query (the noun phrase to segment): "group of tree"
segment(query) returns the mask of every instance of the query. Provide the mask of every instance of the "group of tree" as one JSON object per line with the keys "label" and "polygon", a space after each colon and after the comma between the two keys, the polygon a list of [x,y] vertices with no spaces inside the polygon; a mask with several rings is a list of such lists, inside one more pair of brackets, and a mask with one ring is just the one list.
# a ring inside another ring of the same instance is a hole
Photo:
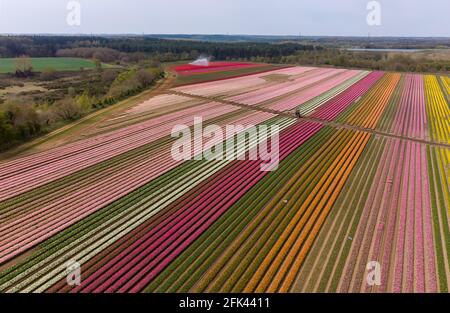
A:
{"label": "group of tree", "polygon": [[290,36],[286,37],[262,36],[157,36],[50,36],[43,35],[26,36],[12,35],[8,36],[0,36],[0,57],[17,57],[21,55],[28,55],[32,57],[43,57],[56,56],[59,50],[83,48],[102,48],[111,49],[125,53],[135,53],[162,54],[171,53],[177,56],[195,50],[212,55],[219,59],[232,58],[247,58],[259,56],[271,57],[292,55],[295,51],[304,50],[311,50],[318,46],[332,48],[345,48],[355,46],[370,48],[413,48],[417,49],[450,48],[450,40],[446,38],[411,38],[377,37],[370,38],[356,37],[300,37]]}
{"label": "group of tree", "polygon": [[[336,49],[326,49],[319,51],[304,51],[285,57],[283,57],[279,60],[270,60],[273,61],[279,61],[279,63],[290,64],[343,67],[348,68],[358,68],[372,70],[397,71],[402,72],[446,72],[450,71],[450,60],[437,60],[424,57],[414,57],[408,53],[359,52],[348,51]],[[260,58],[258,61],[269,61]]]}
{"label": "group of tree", "polygon": [[[113,81],[106,96],[98,102],[94,104],[94,108],[102,107],[114,104],[131,96],[138,94],[164,76],[164,72],[159,68],[133,68],[119,74]],[[102,78],[106,80],[106,77]]]}
{"label": "group of tree", "polygon": [[125,57],[125,54],[113,49],[108,48],[96,47],[98,48],[90,47],[80,47],[82,48],[77,48],[61,49],[56,52],[55,57],[76,57],[80,58],[100,60],[101,62],[108,63],[114,63],[120,60]]}
{"label": "group of tree", "polygon": [[[171,40],[158,38],[150,36],[111,36],[107,37],[95,36],[1,36],[0,41],[0,57],[19,57],[25,55],[32,57],[51,56],[79,57],[97,60],[105,63],[130,64],[139,64],[148,60],[156,62],[169,62],[195,59],[201,54],[207,55],[219,60],[245,60],[270,63],[300,64],[363,68],[371,69],[424,72],[443,71],[448,71],[449,64],[448,60],[429,59],[425,58],[419,59],[406,56],[388,57],[384,53],[358,52],[347,51],[341,48],[349,44],[373,47],[441,47],[450,47],[450,42],[444,40],[430,39],[404,39],[376,38],[367,43],[367,39],[357,38],[312,38],[302,41],[291,40],[287,41],[262,41],[258,40],[241,42],[237,41],[226,42],[189,40],[180,40],[175,37]],[[27,64],[22,64],[23,71],[17,71],[17,76],[29,74]]]}
{"label": "group of tree", "polygon": [[290,55],[298,51],[320,49],[312,45],[308,45],[292,42],[279,43],[261,42],[228,42],[230,43],[180,40],[168,40],[149,37],[117,36],[107,37],[89,36],[3,36],[0,39],[0,57],[17,57],[23,55],[27,55],[31,57],[72,56],[77,56],[85,58],[97,58],[105,62],[110,62],[120,60],[124,58],[160,57],[161,61],[173,61],[191,57],[199,52],[221,59],[231,58],[235,59],[256,57],[260,56],[273,58]]}
{"label": "group of tree", "polygon": [[15,75],[18,77],[26,78],[32,75],[33,69],[32,63],[30,58],[26,56],[20,56],[14,60],[14,67]]}
{"label": "group of tree", "polygon": [[9,99],[0,104],[0,150],[4,150],[25,141],[49,131],[63,124],[77,119],[91,112],[96,109],[110,105],[115,103],[140,92],[153,84],[164,75],[163,71],[159,68],[134,68],[118,73],[113,70],[105,70],[98,74],[104,85],[109,87],[105,95],[100,97],[96,93],[93,94],[87,89],[79,93],[73,86],[68,87],[64,97],[53,102],[33,103],[27,99],[15,98]]}
{"label": "group of tree", "polygon": [[68,121],[72,121],[82,116],[90,111],[91,108],[83,107],[83,99],[87,95],[83,95],[72,98],[67,97],[52,104],[38,104],[30,103],[21,99],[10,99],[0,105],[0,151],[30,139]]}

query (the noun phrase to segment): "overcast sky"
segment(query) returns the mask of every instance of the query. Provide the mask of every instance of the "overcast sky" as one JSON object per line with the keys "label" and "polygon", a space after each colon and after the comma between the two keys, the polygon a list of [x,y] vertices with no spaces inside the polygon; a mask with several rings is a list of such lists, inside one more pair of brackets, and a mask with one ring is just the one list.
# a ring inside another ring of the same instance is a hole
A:
{"label": "overcast sky", "polygon": [[366,7],[370,0],[79,0],[81,11],[81,25],[69,26],[67,22],[67,0],[0,0],[0,33],[105,33],[191,34],[228,34],[279,35],[332,35],[379,36],[450,36],[449,14],[450,10],[450,0],[379,0],[381,7],[381,26],[369,26],[366,17],[369,12]]}

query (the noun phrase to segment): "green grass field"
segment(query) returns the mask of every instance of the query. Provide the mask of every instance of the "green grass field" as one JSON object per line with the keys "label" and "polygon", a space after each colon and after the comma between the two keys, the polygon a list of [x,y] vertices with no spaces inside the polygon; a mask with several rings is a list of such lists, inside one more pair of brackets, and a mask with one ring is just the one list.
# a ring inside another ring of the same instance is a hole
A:
{"label": "green grass field", "polygon": [[[46,58],[31,58],[32,65],[33,67],[33,71],[38,72],[51,68],[57,71],[74,71],[78,70],[82,67],[85,69],[93,69],[95,66],[94,62],[90,60],[78,58],[54,57],[50,57]],[[0,58],[0,73],[7,73],[14,72],[14,58]],[[109,65],[103,64],[104,67],[109,67]]]}

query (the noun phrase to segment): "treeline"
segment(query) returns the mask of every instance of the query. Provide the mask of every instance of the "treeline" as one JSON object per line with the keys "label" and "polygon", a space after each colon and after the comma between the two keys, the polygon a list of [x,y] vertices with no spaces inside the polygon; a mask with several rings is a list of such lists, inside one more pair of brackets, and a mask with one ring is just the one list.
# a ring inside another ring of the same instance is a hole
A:
{"label": "treeline", "polygon": [[[280,62],[286,64],[312,65],[321,66],[330,66],[350,68],[358,68],[374,70],[394,71],[405,72],[450,72],[450,60],[428,58],[425,56],[414,56],[408,53],[395,53],[373,52],[356,52],[334,49],[323,49],[325,50],[310,52],[306,51],[297,53],[286,57],[282,57]],[[256,58],[255,61],[263,62],[263,60]]]}
{"label": "treeline", "polygon": [[100,47],[96,48],[92,47],[81,47],[79,48],[61,49],[56,52],[56,57],[76,57],[81,58],[98,60],[104,63],[123,65],[138,64],[144,62],[156,67],[160,65],[160,60],[165,58],[152,57],[141,52],[128,53],[122,52],[109,48],[104,48]]}
{"label": "treeline", "polygon": [[[23,55],[34,57],[42,57],[55,56],[60,49],[87,48],[108,48],[127,53],[165,54],[170,53],[174,55],[179,55],[196,51],[214,56],[219,59],[234,58],[267,57],[278,57],[291,55],[298,51],[320,50],[324,47],[333,48],[348,48],[352,47],[373,48],[419,49],[450,48],[450,42],[449,38],[413,38],[375,37],[371,38],[355,37],[301,37],[289,36],[285,37],[263,36],[222,36],[180,35],[118,36],[53,36],[38,35],[34,36],[0,36],[0,57],[15,57]],[[159,38],[157,37],[166,37],[172,39]]]}
{"label": "treeline", "polygon": [[18,98],[9,99],[0,105],[0,150],[4,150],[47,132],[67,122],[76,120],[96,109],[108,106],[138,93],[152,85],[165,74],[160,68],[134,68],[118,73],[113,70],[106,70],[99,73],[104,81],[109,81],[109,89],[106,95],[99,97],[90,94],[87,90],[79,95],[73,87],[68,88],[67,96],[52,103],[47,102],[41,103],[31,103],[27,100]]}
{"label": "treeline", "polygon": [[[70,36],[2,36],[0,40],[0,57],[16,57],[24,55],[32,57],[45,57],[67,55],[74,53],[83,53],[84,57],[94,57],[94,52],[99,59],[111,56],[111,60],[117,60],[123,57],[125,52],[129,57],[135,54],[158,58],[162,61],[175,61],[201,54],[205,54],[222,60],[227,59],[248,59],[254,57],[279,58],[293,54],[299,51],[310,51],[323,49],[312,45],[305,45],[297,43],[240,42],[224,43],[181,40],[168,40],[146,37],[106,37]],[[97,52],[91,49],[97,47]]]}
{"label": "treeline", "polygon": [[333,47],[333,45],[353,45],[358,44],[369,47],[382,46],[382,43],[392,45],[396,43],[409,47],[433,46],[433,44],[444,46],[447,41],[435,39],[426,40],[410,39],[372,39],[368,42],[360,38],[309,38],[307,44],[294,41],[286,42],[225,42],[186,40],[169,40],[156,38],[149,36],[112,36],[108,37],[70,36],[3,36],[0,40],[0,57],[15,57],[26,55],[31,57],[54,56],[78,57],[99,60],[106,63],[127,64],[137,64],[151,60],[155,66],[160,62],[169,62],[194,59],[204,54],[219,60],[246,60],[258,62],[309,65],[346,67],[382,70],[422,72],[434,72],[449,71],[449,59],[438,59],[423,57],[413,57],[406,54],[393,55],[379,52],[354,52]]}
{"label": "treeline", "polygon": [[188,40],[216,42],[262,42],[269,43],[294,42],[304,44],[310,44],[336,48],[371,48],[412,49],[423,49],[450,48],[450,38],[441,37],[386,37],[362,37],[354,36],[350,37],[340,36],[293,36],[253,35],[194,35],[178,34],[166,35],[156,34],[154,35],[147,35],[147,37],[154,38],[176,40]]}

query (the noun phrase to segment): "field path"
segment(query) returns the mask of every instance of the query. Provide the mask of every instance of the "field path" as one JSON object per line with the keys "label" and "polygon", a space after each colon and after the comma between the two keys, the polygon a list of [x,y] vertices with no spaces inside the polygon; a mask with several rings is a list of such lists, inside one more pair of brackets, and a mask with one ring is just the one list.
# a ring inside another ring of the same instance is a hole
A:
{"label": "field path", "polygon": [[345,129],[369,133],[375,135],[391,138],[400,139],[408,141],[411,141],[427,145],[444,148],[450,148],[450,143],[441,142],[437,142],[417,137],[396,134],[367,127],[350,124],[340,121],[331,121],[316,117],[308,116],[297,117],[293,112],[284,112],[268,108],[253,106],[233,101],[215,97],[208,97],[186,93],[179,91],[169,90],[168,93],[192,98],[201,100],[212,101],[224,104],[236,106],[249,110],[271,113],[283,117],[297,118],[298,119],[307,122],[319,123],[325,126],[330,126],[337,129]]}

